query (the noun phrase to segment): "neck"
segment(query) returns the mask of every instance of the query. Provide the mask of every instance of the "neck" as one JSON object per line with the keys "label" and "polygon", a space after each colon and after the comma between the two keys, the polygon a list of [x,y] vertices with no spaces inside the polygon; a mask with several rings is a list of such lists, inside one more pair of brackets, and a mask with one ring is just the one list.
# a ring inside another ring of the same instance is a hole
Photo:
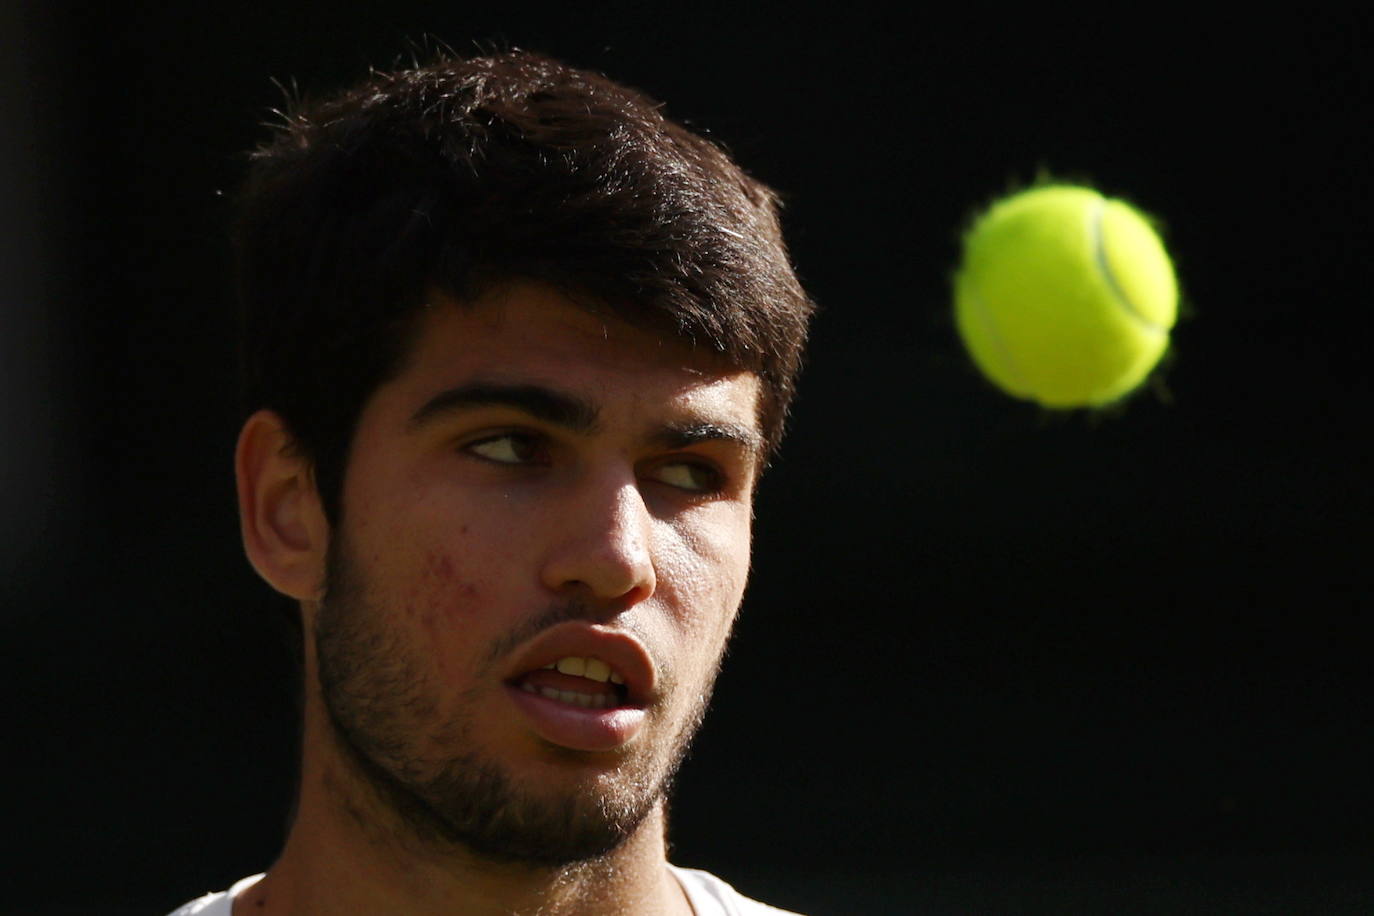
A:
{"label": "neck", "polygon": [[346,912],[360,916],[401,913],[428,916],[442,914],[572,916],[615,913],[656,914],[691,914],[678,883],[666,869],[665,816],[661,802],[622,845],[604,856],[559,867],[490,862],[459,845],[418,837],[338,746],[316,692],[308,688],[298,809],[282,854],[264,879],[241,894],[234,904],[234,916],[300,916]]}

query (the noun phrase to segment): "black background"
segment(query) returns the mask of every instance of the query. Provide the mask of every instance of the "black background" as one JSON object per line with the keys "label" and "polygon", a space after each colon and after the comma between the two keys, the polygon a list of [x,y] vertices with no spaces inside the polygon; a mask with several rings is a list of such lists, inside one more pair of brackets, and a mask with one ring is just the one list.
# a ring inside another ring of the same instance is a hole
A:
{"label": "black background", "polygon": [[[760,490],[754,578],[710,718],[681,777],[673,810],[674,856],[780,905],[821,913],[1374,913],[1369,586],[1369,459],[1370,31],[1354,18],[1169,18],[1141,11],[887,12],[851,4],[820,12],[692,6],[233,3],[30,5],[3,13],[3,446],[0,560],[6,675],[6,884],[0,911],[158,913],[269,865],[281,841],[295,758],[286,659],[261,621],[270,600],[240,555],[229,458],[236,430],[225,202],[280,95],[272,77],[321,93],[395,61],[429,33],[466,53],[478,42],[530,47],[603,72],[667,101],[669,113],[723,140],[749,170],[785,194],[787,232],[800,273],[822,306],[788,444]],[[1163,220],[1186,295],[1170,364],[1138,397],[1111,413],[1050,414],[998,394],[974,375],[953,334],[947,291],[963,222],[982,203],[1047,171],[1131,199]]]}

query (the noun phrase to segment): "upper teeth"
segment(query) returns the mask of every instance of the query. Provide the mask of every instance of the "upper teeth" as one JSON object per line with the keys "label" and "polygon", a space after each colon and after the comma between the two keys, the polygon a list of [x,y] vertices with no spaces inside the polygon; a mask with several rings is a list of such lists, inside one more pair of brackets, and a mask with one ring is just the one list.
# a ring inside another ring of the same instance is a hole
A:
{"label": "upper teeth", "polygon": [[614,684],[621,685],[625,684],[623,677],[602,660],[592,657],[573,657],[569,656],[544,666],[547,669],[555,669],[561,673],[570,675],[583,677],[603,683],[608,681]]}

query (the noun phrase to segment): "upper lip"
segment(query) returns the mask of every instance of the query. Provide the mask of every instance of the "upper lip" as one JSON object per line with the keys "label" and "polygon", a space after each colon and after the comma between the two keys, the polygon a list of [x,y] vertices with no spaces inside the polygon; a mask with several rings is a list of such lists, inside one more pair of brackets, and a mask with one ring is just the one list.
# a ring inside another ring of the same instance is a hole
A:
{"label": "upper lip", "polygon": [[512,683],[524,675],[570,656],[593,657],[602,660],[624,679],[627,703],[636,706],[647,706],[654,698],[656,687],[656,668],[646,648],[638,638],[624,631],[584,622],[565,622],[542,632],[519,651],[506,679],[506,683]]}

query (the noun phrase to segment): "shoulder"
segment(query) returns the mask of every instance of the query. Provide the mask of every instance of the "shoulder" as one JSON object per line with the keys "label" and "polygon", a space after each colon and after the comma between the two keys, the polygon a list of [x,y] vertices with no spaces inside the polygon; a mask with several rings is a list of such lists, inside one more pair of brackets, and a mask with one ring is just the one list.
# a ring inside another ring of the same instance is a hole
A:
{"label": "shoulder", "polygon": [[264,876],[260,874],[243,879],[236,883],[227,891],[210,893],[186,903],[167,916],[231,916],[234,897]]}
{"label": "shoulder", "polygon": [[776,908],[744,896],[724,881],[705,871],[681,868],[669,865],[670,869],[683,888],[697,916],[799,916],[794,913]]}

